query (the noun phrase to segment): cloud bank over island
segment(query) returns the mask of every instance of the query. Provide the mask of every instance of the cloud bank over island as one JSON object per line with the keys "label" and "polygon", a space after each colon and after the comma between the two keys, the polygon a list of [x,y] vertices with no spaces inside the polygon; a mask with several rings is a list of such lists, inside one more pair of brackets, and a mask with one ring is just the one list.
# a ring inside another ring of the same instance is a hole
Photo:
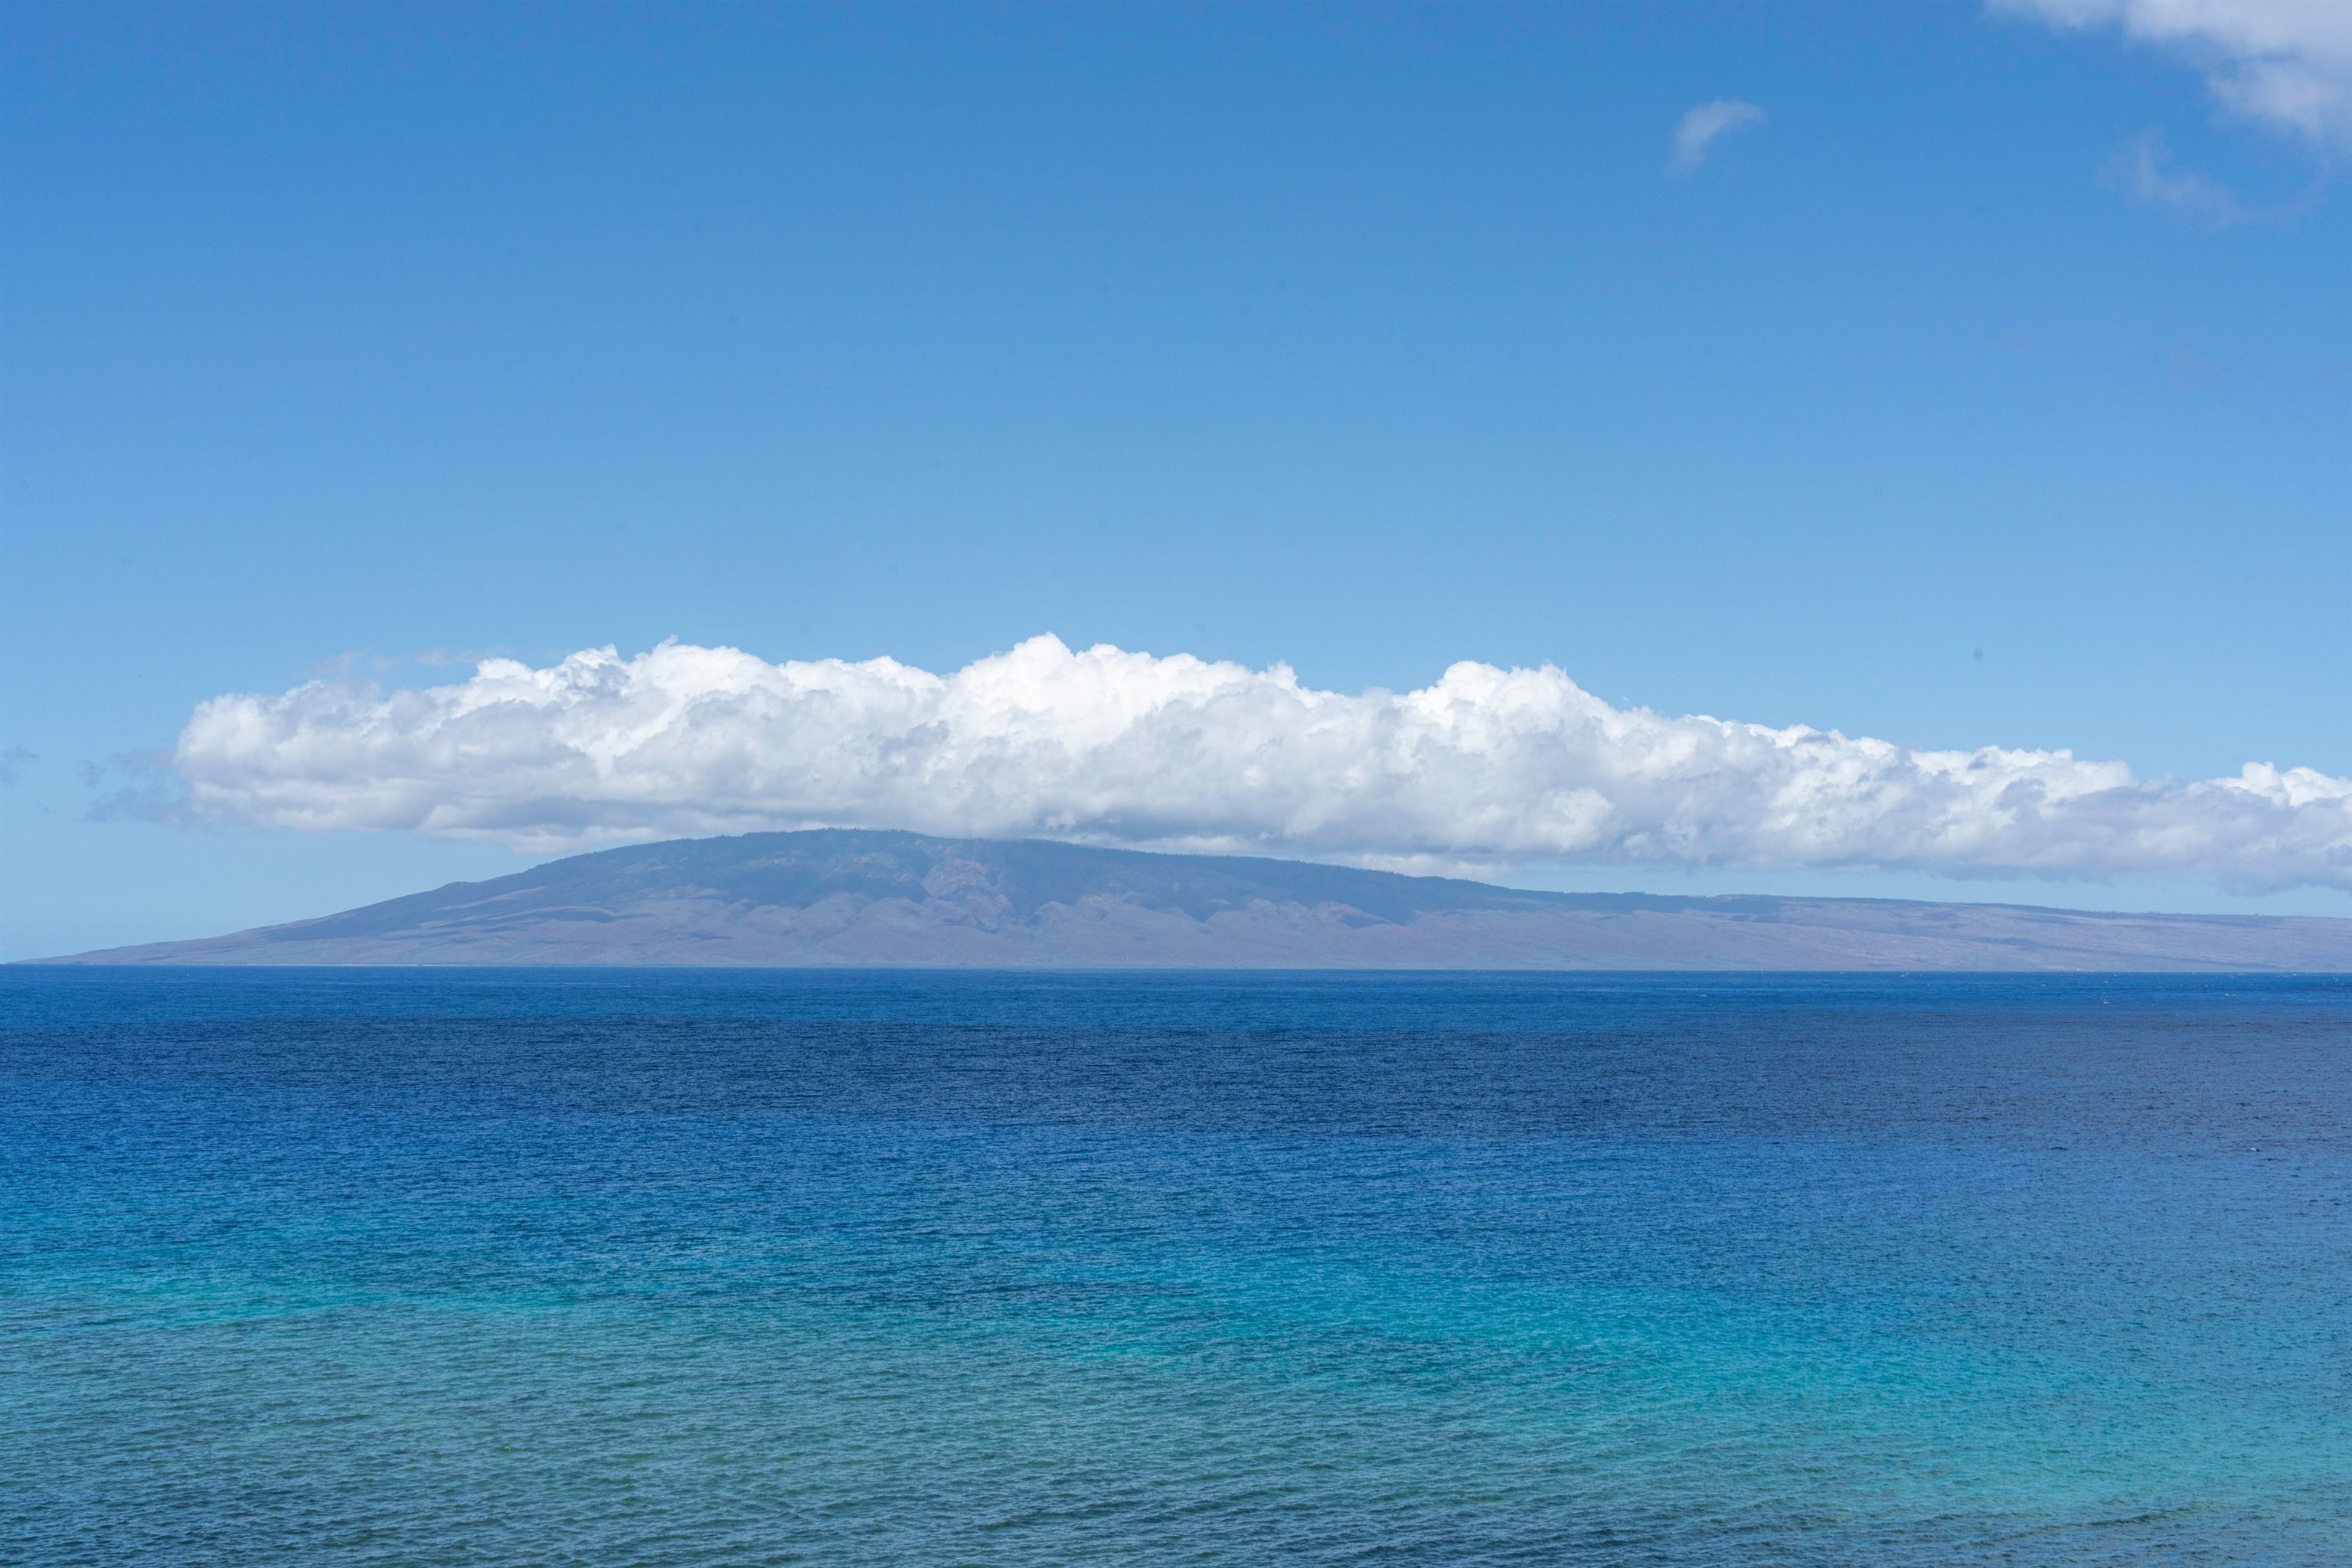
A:
{"label": "cloud bank over island", "polygon": [[1292,672],[1036,638],[942,676],[888,659],[771,663],[740,650],[667,643],[629,658],[608,647],[579,652],[545,669],[489,658],[464,682],[386,692],[331,679],[277,694],[226,694],[198,706],[172,756],[191,819],[312,830],[400,830],[550,852],[663,837],[813,826],[898,827],[949,836],[1045,837],[1097,845],[1274,854],[1403,868],[1569,863],[1765,868],[1883,867],[1963,876],[2197,873],[2233,891],[2352,884],[2352,780],[2263,763],[2210,781],[2138,780],[2123,763],[2079,760],[2065,751],[1922,751],[1874,739],[1612,707],[1558,670],[1458,663],[1424,689],[1348,694],[1304,687]]}

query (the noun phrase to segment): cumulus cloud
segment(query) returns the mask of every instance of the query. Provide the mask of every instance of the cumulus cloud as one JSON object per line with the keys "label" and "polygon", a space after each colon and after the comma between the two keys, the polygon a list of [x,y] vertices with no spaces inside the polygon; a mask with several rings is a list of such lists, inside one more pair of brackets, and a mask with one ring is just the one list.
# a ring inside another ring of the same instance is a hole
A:
{"label": "cumulus cloud", "polygon": [[2131,37],[2167,48],[2200,67],[2215,97],[2234,111],[2336,153],[2352,152],[2352,5],[2343,0],[1990,0],[1994,8],[2077,29],[2116,26]]}
{"label": "cumulus cloud", "polygon": [[1720,99],[1695,107],[1680,117],[1672,134],[1669,167],[1675,174],[1687,174],[1698,167],[1716,141],[1727,132],[1747,126],[1763,123],[1768,117],[1760,108],[1743,100]]}
{"label": "cumulus cloud", "polygon": [[465,682],[385,693],[320,680],[277,695],[224,695],[197,708],[172,760],[195,817],[307,829],[402,829],[544,851],[683,835],[826,826],[1286,855],[1378,865],[1499,865],[1548,861],[1780,868],[1885,865],[1952,873],[2099,877],[2148,871],[2203,873],[2233,889],[2352,884],[2352,780],[2261,764],[2210,782],[2138,781],[2122,763],[2080,761],[2065,751],[1921,751],[1879,740],[1612,707],[1557,670],[1458,663],[1427,689],[1349,694],[1304,687],[1291,671],[1095,647],[1078,653],[1045,636],[942,677],[889,659],[770,663],[742,651],[667,643],[633,658],[589,649],[545,668],[490,658]]}

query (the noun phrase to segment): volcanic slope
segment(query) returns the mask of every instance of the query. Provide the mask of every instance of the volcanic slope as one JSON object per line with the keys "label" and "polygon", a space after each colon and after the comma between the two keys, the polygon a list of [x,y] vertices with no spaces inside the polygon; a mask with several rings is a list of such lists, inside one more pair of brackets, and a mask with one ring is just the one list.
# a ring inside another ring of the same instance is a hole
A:
{"label": "volcanic slope", "polygon": [[459,883],[326,917],[206,939],[112,949],[55,963],[255,965],[354,964],[1611,969],[2352,971],[2352,919],[2088,913],[2013,906],[1798,898],[1559,894],[1266,858],[1156,854],[1029,841],[949,840],[896,832],[822,830],[663,842],[577,856],[485,882]]}

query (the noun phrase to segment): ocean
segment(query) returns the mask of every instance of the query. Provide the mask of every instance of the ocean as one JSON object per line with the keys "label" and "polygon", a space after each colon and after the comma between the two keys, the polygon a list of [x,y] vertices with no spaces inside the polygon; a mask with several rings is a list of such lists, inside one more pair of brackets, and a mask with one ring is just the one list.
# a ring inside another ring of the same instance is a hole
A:
{"label": "ocean", "polygon": [[2342,1564],[2352,1561],[2352,980],[2331,978],[71,970],[0,970],[0,1560],[12,1563],[597,1564]]}

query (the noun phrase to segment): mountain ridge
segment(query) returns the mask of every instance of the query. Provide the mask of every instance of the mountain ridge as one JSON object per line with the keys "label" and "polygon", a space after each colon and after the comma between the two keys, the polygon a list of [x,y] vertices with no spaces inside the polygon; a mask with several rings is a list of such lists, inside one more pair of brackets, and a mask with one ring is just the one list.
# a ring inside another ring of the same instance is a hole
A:
{"label": "mountain ridge", "polygon": [[484,882],[460,882],[310,920],[191,941],[141,944],[37,962],[58,963],[288,965],[609,965],[1228,968],[2236,970],[2352,972],[2352,920],[2304,916],[2126,914],[1906,900],[1548,892],[1295,861],[1104,849],[1039,840],[944,839],[901,832],[824,829],[667,841],[583,854]]}

